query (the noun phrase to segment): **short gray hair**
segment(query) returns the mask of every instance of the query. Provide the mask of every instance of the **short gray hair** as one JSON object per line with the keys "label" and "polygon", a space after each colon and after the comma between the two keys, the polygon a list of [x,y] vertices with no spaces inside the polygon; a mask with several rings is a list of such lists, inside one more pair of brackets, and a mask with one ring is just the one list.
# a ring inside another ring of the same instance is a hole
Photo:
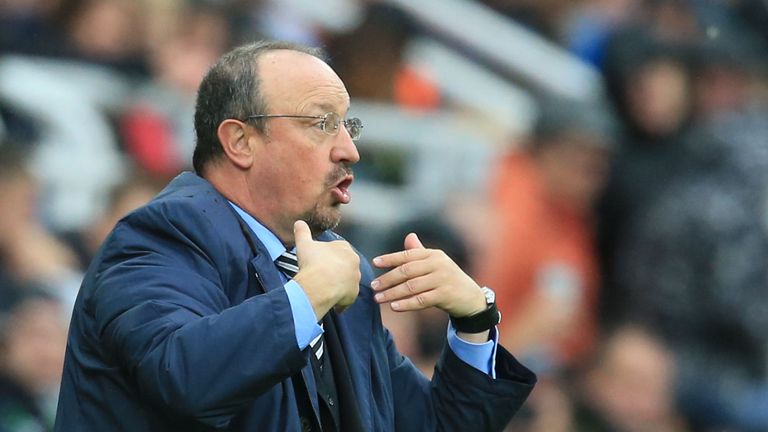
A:
{"label": "short gray hair", "polygon": [[[223,155],[223,150],[218,140],[217,130],[222,121],[228,119],[244,120],[248,115],[267,113],[267,104],[260,90],[260,81],[256,66],[258,58],[266,52],[277,50],[290,50],[305,53],[327,61],[322,50],[289,42],[265,40],[237,47],[220,58],[211,68],[203,79],[198,90],[194,121],[196,136],[196,144],[193,157],[193,165],[196,172],[202,176],[208,162]],[[257,123],[260,128],[264,125]]]}

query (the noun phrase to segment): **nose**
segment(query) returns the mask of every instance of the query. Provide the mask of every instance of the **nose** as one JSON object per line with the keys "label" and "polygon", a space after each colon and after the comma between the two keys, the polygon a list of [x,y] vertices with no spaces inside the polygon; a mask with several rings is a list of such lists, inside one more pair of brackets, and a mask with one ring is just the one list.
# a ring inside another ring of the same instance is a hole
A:
{"label": "nose", "polygon": [[355,144],[346,128],[342,126],[339,133],[336,136],[335,144],[331,152],[331,155],[333,162],[342,162],[351,165],[357,163],[360,159],[359,153]]}

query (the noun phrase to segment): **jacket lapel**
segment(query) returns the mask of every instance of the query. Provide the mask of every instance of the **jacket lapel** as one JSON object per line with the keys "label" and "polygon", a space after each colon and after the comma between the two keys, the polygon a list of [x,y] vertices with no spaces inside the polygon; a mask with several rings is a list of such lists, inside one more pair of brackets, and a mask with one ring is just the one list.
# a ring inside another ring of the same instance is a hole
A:
{"label": "jacket lapel", "polygon": [[351,380],[351,368],[339,337],[338,330],[338,319],[336,313],[331,311],[324,321],[326,330],[327,352],[333,365],[338,397],[341,408],[340,426],[340,430],[347,432],[362,432],[366,430],[362,418],[362,413],[359,407],[360,401],[355,388]]}
{"label": "jacket lapel", "polygon": [[348,371],[357,401],[357,406],[360,410],[360,419],[367,430],[373,430],[371,399],[372,392],[371,387],[371,372],[370,368],[371,350],[372,326],[371,304],[362,297],[362,291],[370,288],[360,285],[361,295],[355,303],[336,317],[336,331],[348,364]]}
{"label": "jacket lapel", "polygon": [[[251,274],[256,278],[258,284],[252,284],[247,295],[251,296],[268,292],[283,286],[283,282],[278,269],[274,264],[269,255],[266,249],[260,241],[242,221],[239,216],[235,215],[241,223],[241,227],[245,236],[254,255],[249,264]],[[316,424],[320,425],[320,412],[317,398],[309,395],[316,395],[317,391],[311,365],[308,361],[307,364],[301,371],[301,380],[293,386],[297,393],[294,397],[299,398],[309,397],[314,413]],[[290,380],[296,380],[299,375],[295,375]],[[301,391],[306,392],[305,394],[297,394]]]}
{"label": "jacket lapel", "polygon": [[[282,278],[280,278],[279,271],[271,260],[269,256],[266,252],[259,253],[251,259],[250,263],[251,271],[257,280],[262,292],[268,292],[283,286]],[[258,292],[254,292],[253,295],[258,294]]]}
{"label": "jacket lapel", "polygon": [[[359,295],[355,303],[343,312],[335,316],[336,331],[348,365],[348,371],[357,401],[357,406],[360,411],[359,416],[363,426],[363,430],[373,430],[372,407],[373,400],[371,369],[373,321],[374,307],[379,307],[373,300],[371,288],[361,282]],[[327,231],[318,236],[317,240],[325,241],[344,240],[341,237],[331,231]]]}
{"label": "jacket lapel", "polygon": [[[266,292],[270,291],[279,287],[283,286],[282,280],[276,267],[264,249],[263,253],[258,253],[250,262],[251,270],[259,282],[260,288]],[[297,392],[303,390],[307,394],[295,394],[296,398],[309,397],[313,410],[315,416],[316,424],[320,425],[320,412],[317,397],[314,397],[317,393],[315,382],[312,370],[311,363],[307,362],[305,366],[301,371],[301,377]],[[298,378],[297,374],[290,379],[294,380]],[[258,294],[256,291],[253,295]]]}

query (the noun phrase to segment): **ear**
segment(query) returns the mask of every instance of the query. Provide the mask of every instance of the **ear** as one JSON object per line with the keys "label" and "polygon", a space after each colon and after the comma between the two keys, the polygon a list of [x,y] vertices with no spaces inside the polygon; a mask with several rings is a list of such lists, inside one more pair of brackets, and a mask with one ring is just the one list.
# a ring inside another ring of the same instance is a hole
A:
{"label": "ear", "polygon": [[233,164],[242,169],[248,169],[253,164],[254,158],[254,149],[252,145],[252,139],[256,138],[256,134],[249,130],[246,124],[238,120],[232,119],[226,119],[218,127],[217,134],[223,150],[227,157]]}

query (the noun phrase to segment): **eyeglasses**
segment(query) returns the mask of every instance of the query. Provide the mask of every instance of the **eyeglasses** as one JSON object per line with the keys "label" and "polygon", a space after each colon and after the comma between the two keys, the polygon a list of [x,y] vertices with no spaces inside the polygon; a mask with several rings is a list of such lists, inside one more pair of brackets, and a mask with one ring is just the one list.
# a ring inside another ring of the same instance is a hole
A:
{"label": "eyeglasses", "polygon": [[339,114],[333,112],[329,112],[321,116],[286,115],[271,115],[267,114],[249,115],[245,120],[267,118],[286,118],[309,119],[314,119],[321,120],[316,126],[325,133],[333,136],[338,134],[340,125],[343,123],[352,140],[355,141],[359,139],[361,135],[363,127],[362,121],[358,118],[342,119]]}

